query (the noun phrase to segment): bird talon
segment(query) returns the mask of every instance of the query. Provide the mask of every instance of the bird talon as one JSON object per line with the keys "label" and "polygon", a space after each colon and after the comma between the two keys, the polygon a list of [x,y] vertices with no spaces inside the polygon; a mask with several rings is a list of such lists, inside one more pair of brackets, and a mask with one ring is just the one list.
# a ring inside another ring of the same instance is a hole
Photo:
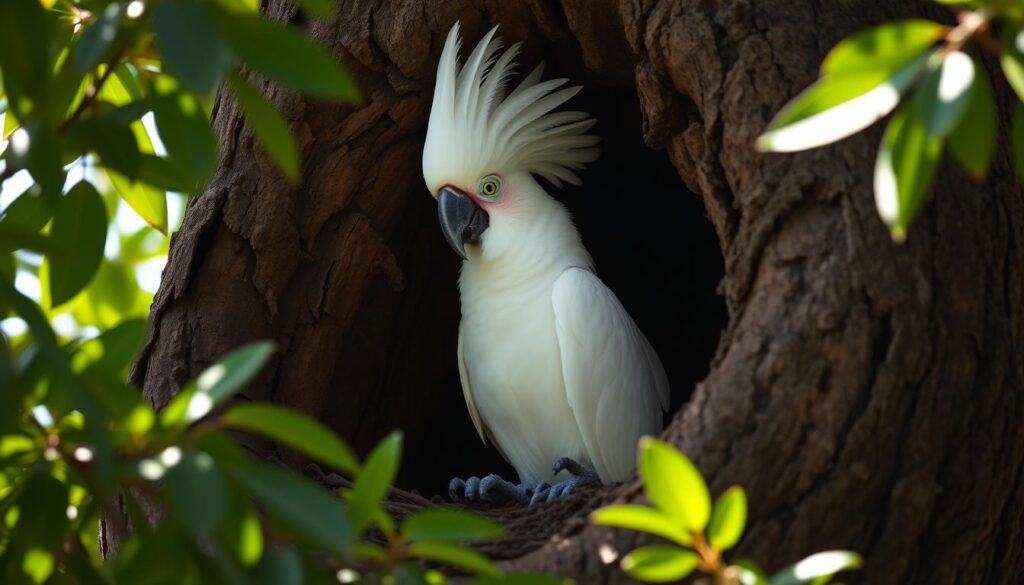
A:
{"label": "bird talon", "polygon": [[527,486],[512,484],[494,473],[483,478],[471,477],[465,480],[458,478],[452,479],[449,485],[449,495],[452,501],[478,505],[499,506],[515,503],[524,504],[529,503],[529,495]]}

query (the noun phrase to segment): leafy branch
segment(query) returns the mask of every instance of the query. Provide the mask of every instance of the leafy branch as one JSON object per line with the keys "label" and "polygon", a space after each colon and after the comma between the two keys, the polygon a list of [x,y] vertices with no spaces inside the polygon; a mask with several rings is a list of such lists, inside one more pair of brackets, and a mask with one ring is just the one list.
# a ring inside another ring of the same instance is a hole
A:
{"label": "leafy branch", "polygon": [[[959,165],[978,180],[985,179],[993,158],[997,136],[996,107],[991,86],[977,58],[965,52],[973,45],[998,56],[1006,79],[1024,101],[1024,15],[1020,3],[1003,0],[934,0],[941,3],[966,6],[954,28],[926,20],[896,21],[865,30],[839,43],[823,60],[820,79],[791,101],[775,117],[756,143],[763,152],[793,152],[822,146],[856,134],[892,112],[879,148],[874,169],[874,192],[877,211],[896,241],[901,241],[926,199],[946,145]],[[1024,176],[1024,107],[1018,102],[1013,127],[1014,153],[1019,175]],[[994,27],[999,29],[998,40],[989,33]]]}
{"label": "leafy branch", "polygon": [[603,508],[592,513],[592,521],[597,524],[645,532],[666,539],[669,543],[644,546],[625,555],[620,562],[621,569],[640,581],[660,583],[681,580],[698,571],[709,576],[715,585],[796,585],[809,583],[825,585],[835,574],[862,566],[860,555],[846,551],[833,551],[814,554],[769,578],[758,565],[748,560],[726,561],[724,554],[741,540],[747,517],[747,499],[742,487],[734,486],[725,491],[713,505],[704,479],[690,460],[672,446],[662,441],[648,437],[641,440],[638,454],[639,468],[646,496],[654,506],[616,505]]}

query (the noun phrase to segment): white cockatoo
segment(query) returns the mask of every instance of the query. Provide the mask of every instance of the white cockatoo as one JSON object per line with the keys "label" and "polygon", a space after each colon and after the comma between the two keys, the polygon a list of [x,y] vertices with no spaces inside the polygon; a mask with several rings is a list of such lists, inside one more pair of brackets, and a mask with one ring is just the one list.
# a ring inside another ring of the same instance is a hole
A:
{"label": "white cockatoo", "polygon": [[495,475],[452,481],[450,489],[453,499],[489,503],[526,502],[555,499],[586,483],[623,481],[633,472],[638,438],[660,432],[669,394],[668,382],[658,356],[613,293],[595,275],[593,263],[565,207],[547,194],[533,176],[538,174],[556,186],[581,183],[574,171],[597,158],[597,138],[585,133],[595,123],[585,112],[552,112],[578,92],[580,87],[559,89],[567,79],[541,81],[540,65],[506,96],[504,87],[514,68],[518,44],[504,51],[492,28],[461,67],[458,63],[459,29],[457,22],[448,35],[440,61],[423,158],[423,174],[431,194],[437,199],[440,224],[449,244],[464,258],[459,282],[462,312],[457,353],[462,387],[472,421],[484,442],[490,441],[519,473],[518,486]]}

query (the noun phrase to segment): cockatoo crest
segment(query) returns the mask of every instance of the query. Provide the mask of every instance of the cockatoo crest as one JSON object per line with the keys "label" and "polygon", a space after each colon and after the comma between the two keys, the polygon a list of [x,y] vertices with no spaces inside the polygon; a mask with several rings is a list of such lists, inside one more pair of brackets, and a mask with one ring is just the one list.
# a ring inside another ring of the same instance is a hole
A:
{"label": "cockatoo crest", "polygon": [[579,184],[580,180],[574,171],[597,158],[597,138],[585,133],[596,122],[584,112],[551,112],[581,90],[579,86],[555,90],[567,83],[567,78],[540,82],[543,64],[539,65],[506,97],[503,87],[515,68],[514,60],[520,50],[518,42],[499,55],[502,45],[500,38],[495,38],[496,26],[483,38],[461,68],[457,62],[460,45],[459,26],[457,22],[449,32],[438,67],[435,91],[423,156],[423,174],[428,187],[434,197],[444,185],[474,186],[480,178],[490,173],[506,174],[519,171],[540,175],[558,186],[564,182]]}

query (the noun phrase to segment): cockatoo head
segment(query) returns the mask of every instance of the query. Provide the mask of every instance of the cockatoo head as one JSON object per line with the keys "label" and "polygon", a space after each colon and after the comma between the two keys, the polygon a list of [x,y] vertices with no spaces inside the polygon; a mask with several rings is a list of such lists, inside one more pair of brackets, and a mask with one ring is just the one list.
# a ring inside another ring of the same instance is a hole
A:
{"label": "cockatoo head", "polygon": [[505,85],[514,68],[519,45],[515,44],[501,53],[501,39],[495,38],[496,26],[483,38],[461,68],[458,61],[460,43],[458,22],[448,34],[438,67],[436,84],[423,157],[424,179],[431,193],[438,201],[438,213],[443,232],[450,244],[463,258],[467,258],[466,244],[481,244],[490,224],[503,221],[529,221],[530,198],[546,196],[531,176],[540,175],[558,187],[564,182],[580,184],[575,171],[597,158],[597,137],[585,134],[595,121],[583,112],[551,112],[579,92],[579,87],[558,89],[568,80],[558,79],[541,82],[542,65],[533,70],[509,95],[505,96]]}

